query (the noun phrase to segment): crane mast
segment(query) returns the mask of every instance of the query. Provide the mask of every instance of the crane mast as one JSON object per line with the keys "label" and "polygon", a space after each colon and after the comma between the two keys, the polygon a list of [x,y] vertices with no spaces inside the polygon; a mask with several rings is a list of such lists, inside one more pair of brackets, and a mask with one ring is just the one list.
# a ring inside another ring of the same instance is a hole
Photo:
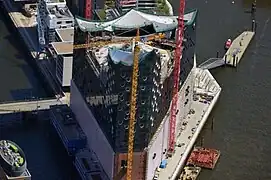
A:
{"label": "crane mast", "polygon": [[90,20],[91,18],[92,20],[92,0],[85,0],[85,18]]}
{"label": "crane mast", "polygon": [[180,70],[182,51],[182,46],[184,30],[184,16],[185,0],[180,0],[179,14],[178,19],[178,25],[176,35],[176,46],[174,60],[174,65],[173,78],[174,82],[172,96],[172,101],[170,115],[169,143],[168,153],[171,155],[174,153],[175,147],[175,139],[176,123],[177,103],[178,99],[178,95],[180,76]]}
{"label": "crane mast", "polygon": [[137,96],[138,76],[138,71],[139,55],[140,49],[138,45],[139,39],[140,41],[139,32],[139,28],[137,31],[137,35],[135,39],[134,56],[133,64],[132,79],[131,97],[130,102],[130,113],[129,128],[128,145],[128,149],[127,168],[127,173],[126,180],[132,180],[132,173],[133,159],[134,141],[135,131],[134,131],[136,120],[136,112]]}

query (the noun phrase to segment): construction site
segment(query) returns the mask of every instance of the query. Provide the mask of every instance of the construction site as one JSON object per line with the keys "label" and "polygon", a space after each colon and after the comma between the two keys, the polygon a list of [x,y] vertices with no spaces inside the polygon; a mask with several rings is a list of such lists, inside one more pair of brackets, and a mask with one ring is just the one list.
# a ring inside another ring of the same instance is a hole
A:
{"label": "construction site", "polygon": [[101,22],[93,21],[82,18],[75,18],[73,73],[73,79],[71,83],[71,108],[87,137],[89,146],[96,154],[109,178],[117,177],[119,173],[125,172],[121,178],[134,179],[153,179],[157,168],[170,157],[174,154],[175,148],[176,130],[178,122],[190,112],[193,95],[193,78],[188,78],[194,65],[194,57],[197,11],[191,11],[180,17],[174,16],[161,16],[146,14],[136,10],[131,10],[113,21]]}
{"label": "construction site", "polygon": [[[221,89],[208,70],[196,69],[196,57],[195,53],[198,10],[184,12],[185,4],[184,0],[180,0],[179,16],[150,14],[131,8],[112,20],[102,21],[93,20],[92,8],[94,7],[91,0],[85,0],[84,6],[80,6],[78,11],[80,16],[73,17],[66,5],[66,1],[60,2],[42,0],[38,2],[37,25],[39,49],[46,52],[46,59],[52,66],[56,77],[62,87],[70,87],[69,105],[59,109],[58,106],[51,106],[51,122],[58,133],[69,155],[75,157],[74,164],[83,180],[94,179],[98,176],[103,179],[152,180],[176,179],[185,165],[190,152],[220,93]],[[129,4],[120,1],[122,8]],[[97,166],[91,165],[94,159]],[[99,173],[95,170],[99,167]]]}

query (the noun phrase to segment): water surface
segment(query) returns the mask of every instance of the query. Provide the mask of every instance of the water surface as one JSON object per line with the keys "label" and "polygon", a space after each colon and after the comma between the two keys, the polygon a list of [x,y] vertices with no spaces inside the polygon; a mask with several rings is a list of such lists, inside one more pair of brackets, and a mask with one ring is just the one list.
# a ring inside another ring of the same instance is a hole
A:
{"label": "water surface", "polygon": [[[256,18],[257,20],[257,33],[241,62],[237,70],[230,68],[223,68],[212,70],[212,73],[220,84],[223,89],[220,99],[210,118],[214,118],[214,131],[210,130],[211,119],[207,124],[205,129],[202,134],[204,146],[216,148],[221,150],[221,157],[216,167],[213,171],[204,170],[199,179],[202,180],[271,180],[271,140],[270,136],[271,132],[271,123],[270,119],[271,115],[271,97],[270,93],[271,85],[271,18],[271,10],[270,1],[266,0],[257,0],[258,5]],[[251,17],[249,13],[251,5],[251,1],[245,0],[244,1],[238,0],[233,3],[229,0],[187,0],[187,8],[191,9],[195,8],[199,9],[199,13],[197,37],[197,58],[198,62],[202,62],[212,57],[216,57],[216,51],[223,52],[223,46],[227,38],[233,38],[246,29],[251,30]],[[172,0],[174,7],[178,7],[178,0]]]}

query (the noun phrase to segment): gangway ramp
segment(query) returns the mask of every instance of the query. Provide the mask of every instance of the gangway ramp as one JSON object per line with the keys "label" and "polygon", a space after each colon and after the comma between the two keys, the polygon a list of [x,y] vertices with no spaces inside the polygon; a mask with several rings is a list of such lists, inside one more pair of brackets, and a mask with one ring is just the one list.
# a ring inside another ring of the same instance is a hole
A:
{"label": "gangway ramp", "polygon": [[29,111],[42,110],[49,109],[51,105],[56,105],[65,104],[65,102],[60,99],[54,98],[55,99],[39,100],[33,100],[29,101],[17,102],[6,103],[0,104],[0,114],[5,114],[17,112]]}
{"label": "gangway ramp", "polygon": [[198,66],[199,68],[204,69],[213,69],[219,67],[223,65],[225,65],[225,60],[222,58],[211,58],[209,59]]}

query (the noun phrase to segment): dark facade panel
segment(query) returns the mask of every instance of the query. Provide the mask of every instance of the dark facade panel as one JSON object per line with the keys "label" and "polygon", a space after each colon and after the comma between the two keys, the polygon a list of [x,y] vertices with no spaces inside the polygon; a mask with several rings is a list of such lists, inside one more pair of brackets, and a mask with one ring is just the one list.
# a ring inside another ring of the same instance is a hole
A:
{"label": "dark facade panel", "polygon": [[[86,0],[65,0],[67,1],[67,5],[73,14],[73,15],[82,16],[80,17],[85,17],[85,8]],[[93,14],[94,16],[94,10],[98,8],[98,7],[102,7],[104,3],[104,1],[98,0],[90,0],[92,4],[92,8]]]}
{"label": "dark facade panel", "polygon": [[[79,49],[74,51],[73,79],[76,85],[92,112],[115,152],[123,153],[127,152],[128,143],[128,128],[132,69],[132,66],[127,66],[120,64],[115,64],[109,59],[108,67],[104,69],[97,62],[91,53],[86,53],[84,49]],[[140,152],[146,147],[159,126],[169,108],[172,96],[173,78],[173,73],[161,84],[153,82],[160,82],[160,76],[155,75],[156,73],[160,74],[159,64],[161,65],[159,52],[151,51],[139,65],[138,90],[136,123],[135,144],[135,151]],[[194,62],[194,58],[196,35],[196,28],[194,24],[190,24],[186,26],[184,34],[185,38],[183,54],[181,64],[181,71],[180,79],[182,83],[185,81],[193,66]],[[78,28],[75,27],[75,44],[81,44],[85,42],[86,34],[81,32]],[[95,103],[88,101],[89,97],[99,98],[104,99],[99,103]],[[117,103],[114,103],[110,100],[105,100],[112,96],[117,96]]]}

